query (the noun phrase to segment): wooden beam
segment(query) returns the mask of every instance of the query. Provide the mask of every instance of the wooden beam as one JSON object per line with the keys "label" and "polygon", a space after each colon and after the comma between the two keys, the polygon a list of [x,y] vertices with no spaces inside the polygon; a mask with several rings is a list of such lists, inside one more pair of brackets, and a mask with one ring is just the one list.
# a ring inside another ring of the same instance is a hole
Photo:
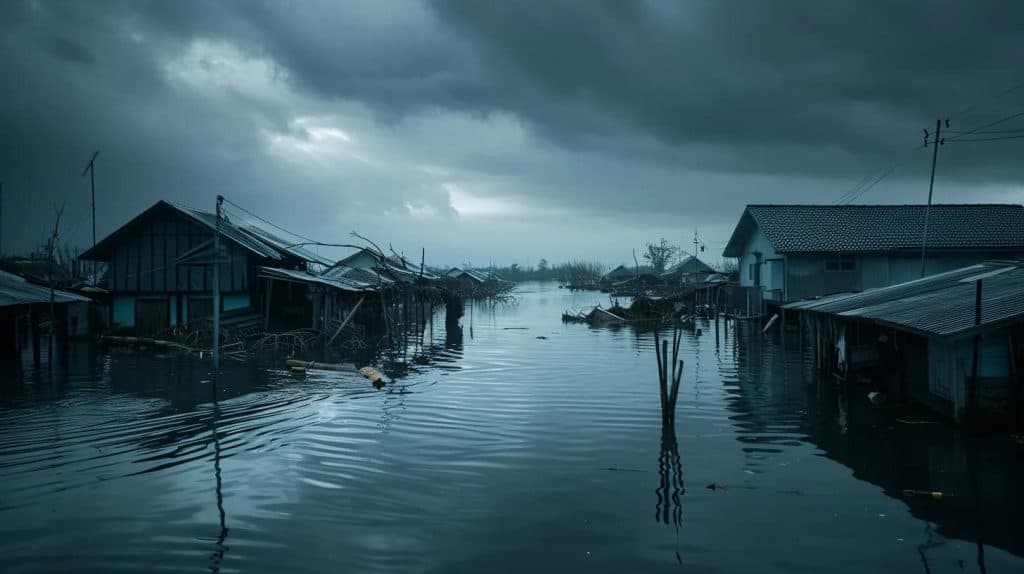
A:
{"label": "wooden beam", "polygon": [[353,317],[363,302],[366,297],[361,297],[359,300],[329,340],[328,345],[332,344],[337,337],[343,329]]}

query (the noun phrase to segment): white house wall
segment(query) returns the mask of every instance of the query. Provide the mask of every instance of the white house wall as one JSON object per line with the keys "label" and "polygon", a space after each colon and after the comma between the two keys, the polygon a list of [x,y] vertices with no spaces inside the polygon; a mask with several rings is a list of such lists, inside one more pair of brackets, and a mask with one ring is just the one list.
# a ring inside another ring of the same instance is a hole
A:
{"label": "white house wall", "polygon": [[767,237],[759,228],[755,228],[739,260],[740,286],[749,287],[754,285],[753,278],[750,274],[750,263],[757,263],[756,253],[761,253],[761,283],[767,288],[776,288],[780,289],[784,286],[769,286],[764,283],[770,280],[770,274],[764,262],[768,259],[773,259],[781,257],[776,252]]}

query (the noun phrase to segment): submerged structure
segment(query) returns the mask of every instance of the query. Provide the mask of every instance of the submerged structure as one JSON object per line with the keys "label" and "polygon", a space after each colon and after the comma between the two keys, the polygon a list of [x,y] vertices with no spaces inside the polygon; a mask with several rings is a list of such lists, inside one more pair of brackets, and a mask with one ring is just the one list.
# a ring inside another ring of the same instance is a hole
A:
{"label": "submerged structure", "polygon": [[841,294],[784,305],[786,314],[798,314],[802,332],[813,341],[818,366],[846,378],[863,378],[877,390],[900,394],[956,421],[974,424],[1008,423],[1021,427],[1024,348],[1024,261],[990,261],[899,284],[852,294]]}
{"label": "submerged structure", "polygon": [[19,356],[21,351],[31,346],[35,360],[39,361],[41,343],[40,338],[44,319],[49,324],[46,330],[59,339],[86,333],[88,328],[90,298],[73,292],[55,289],[29,281],[26,277],[0,270],[0,357],[5,363]]}
{"label": "submerged structure", "polygon": [[[330,265],[331,261],[303,247],[291,246],[288,242],[257,226],[222,217],[220,222],[221,254],[214,253],[215,215],[163,201],[158,202],[126,223],[81,255],[81,259],[103,261],[108,265],[109,291],[111,296],[110,323],[113,330],[130,331],[141,336],[148,336],[172,326],[187,324],[210,317],[216,304],[224,312],[255,323],[267,322],[267,313],[260,313],[276,295],[276,307],[284,314],[298,314],[308,304],[296,290],[285,285],[267,287],[259,282],[263,269],[277,269],[304,277],[318,266]],[[214,265],[220,258],[220,301],[213,301]]]}

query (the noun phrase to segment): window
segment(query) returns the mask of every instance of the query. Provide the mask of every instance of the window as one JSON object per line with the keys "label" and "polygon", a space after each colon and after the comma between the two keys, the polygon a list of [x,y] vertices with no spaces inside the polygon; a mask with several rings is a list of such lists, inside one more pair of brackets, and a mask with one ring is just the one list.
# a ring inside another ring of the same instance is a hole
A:
{"label": "window", "polygon": [[834,255],[826,258],[825,266],[825,270],[831,272],[845,272],[856,270],[855,259],[853,255]]}

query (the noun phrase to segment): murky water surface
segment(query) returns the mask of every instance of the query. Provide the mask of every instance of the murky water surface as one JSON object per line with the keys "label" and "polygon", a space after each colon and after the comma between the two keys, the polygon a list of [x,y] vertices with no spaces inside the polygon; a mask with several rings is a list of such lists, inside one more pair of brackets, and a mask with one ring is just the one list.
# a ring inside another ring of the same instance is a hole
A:
{"label": "murky water surface", "polygon": [[[280,367],[227,363],[215,388],[207,362],[187,359],[102,354],[75,346],[66,374],[27,371],[21,380],[6,374],[0,395],[0,572],[139,572],[144,571],[325,572],[1024,572],[1021,486],[1024,450],[1006,434],[973,439],[897,405],[871,406],[862,391],[816,380],[793,342],[735,328],[686,333],[680,349],[685,365],[675,436],[662,431],[652,334],[628,329],[599,329],[560,323],[561,311],[602,301],[601,293],[573,294],[546,283],[521,286],[519,306],[467,310],[462,331],[446,333],[441,319],[397,364],[387,363],[395,383],[380,390],[347,373],[317,372],[298,377]],[[903,497],[903,488],[945,492],[943,500]]]}

